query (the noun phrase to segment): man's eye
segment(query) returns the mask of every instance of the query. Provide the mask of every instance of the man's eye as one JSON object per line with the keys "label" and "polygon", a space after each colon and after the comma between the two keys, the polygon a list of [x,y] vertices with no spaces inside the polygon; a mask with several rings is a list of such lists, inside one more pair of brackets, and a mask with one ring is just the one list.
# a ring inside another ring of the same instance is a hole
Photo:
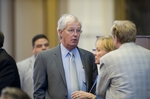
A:
{"label": "man's eye", "polygon": [[42,45],[38,45],[35,47],[40,48],[42,47]]}
{"label": "man's eye", "polygon": [[71,32],[74,32],[73,28],[72,30],[68,30]]}
{"label": "man's eye", "polygon": [[48,44],[44,44],[45,47],[48,47],[50,45]]}
{"label": "man's eye", "polygon": [[80,33],[82,31],[80,30],[76,30],[76,32]]}

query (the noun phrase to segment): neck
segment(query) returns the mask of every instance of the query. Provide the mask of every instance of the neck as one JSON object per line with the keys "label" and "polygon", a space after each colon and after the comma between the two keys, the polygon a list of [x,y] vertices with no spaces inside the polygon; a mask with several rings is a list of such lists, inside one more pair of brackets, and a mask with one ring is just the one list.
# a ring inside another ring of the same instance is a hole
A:
{"label": "neck", "polygon": [[121,43],[117,43],[115,47],[118,49],[122,44]]}

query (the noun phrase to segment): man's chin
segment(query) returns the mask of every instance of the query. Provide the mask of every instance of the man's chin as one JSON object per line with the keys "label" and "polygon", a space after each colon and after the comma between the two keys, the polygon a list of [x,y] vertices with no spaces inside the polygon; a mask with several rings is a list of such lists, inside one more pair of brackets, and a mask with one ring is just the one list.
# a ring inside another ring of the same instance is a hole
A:
{"label": "man's chin", "polygon": [[78,42],[72,42],[72,45],[77,46],[78,44]]}

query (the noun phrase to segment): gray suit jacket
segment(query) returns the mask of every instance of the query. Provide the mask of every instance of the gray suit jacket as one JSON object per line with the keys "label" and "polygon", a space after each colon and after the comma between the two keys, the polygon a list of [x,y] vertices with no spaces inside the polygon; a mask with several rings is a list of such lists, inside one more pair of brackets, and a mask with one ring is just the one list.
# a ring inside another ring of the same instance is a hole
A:
{"label": "gray suit jacket", "polygon": [[150,50],[148,50],[142,47],[137,45],[134,43],[125,43],[120,46],[120,48],[107,54],[103,57],[100,60],[100,75],[98,79],[97,88],[96,88],[98,95],[106,99],[150,99]]}
{"label": "gray suit jacket", "polygon": [[31,98],[33,99],[33,88],[34,90],[33,85],[33,70],[35,58],[34,55],[30,57],[17,63],[17,65],[20,77],[21,85],[21,89],[27,93],[30,97]]}
{"label": "gray suit jacket", "polygon": [[[65,75],[62,61],[61,56],[60,45],[56,46],[58,47],[52,48],[50,49],[39,53],[35,62],[34,68],[34,72],[33,76],[34,80],[34,98],[37,99],[67,99],[68,94],[67,92],[67,88]],[[85,71],[86,81],[87,87],[87,91],[89,91],[93,83],[95,78],[96,78],[98,72],[97,71],[97,67],[95,63],[94,55],[91,53],[82,49],[78,48],[81,58]]]}

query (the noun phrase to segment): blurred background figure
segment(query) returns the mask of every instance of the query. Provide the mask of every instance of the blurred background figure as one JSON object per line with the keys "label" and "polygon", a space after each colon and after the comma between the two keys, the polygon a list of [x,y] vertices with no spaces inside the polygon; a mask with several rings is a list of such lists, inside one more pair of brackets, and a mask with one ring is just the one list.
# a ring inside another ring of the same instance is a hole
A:
{"label": "blurred background figure", "polygon": [[1,99],[30,99],[30,98],[25,92],[18,88],[12,87],[7,87],[2,90]]}
{"label": "blurred background figure", "polygon": [[150,75],[150,50],[147,49],[142,47],[135,44],[137,31],[136,26],[134,23],[128,20],[116,20],[118,21],[114,21],[114,22],[111,29],[111,34],[113,37],[114,44],[116,48],[117,49],[107,54],[100,59],[100,76],[98,76],[98,80],[96,90],[96,91],[100,97],[107,99],[149,99],[150,97]]}
{"label": "blurred background figure", "polygon": [[[103,36],[99,37],[96,41],[95,45],[96,49],[94,50],[95,52],[94,51],[95,58],[95,62],[96,64],[100,64],[100,58],[109,52],[115,50],[115,48],[112,37],[110,36]],[[77,96],[79,97],[75,99],[103,99],[101,98],[100,97],[96,95],[95,89],[96,88],[97,78],[91,89],[90,92],[78,91],[77,91],[72,94],[72,98],[75,98],[73,97]],[[95,94],[91,94],[94,93],[95,93]]]}
{"label": "blurred background figure", "polygon": [[46,50],[50,48],[49,45],[49,41],[47,37],[43,34],[37,34],[39,35],[35,35],[32,40],[32,51],[33,55],[30,57],[17,63],[18,68],[21,82],[21,89],[24,91],[33,99],[33,71],[35,58],[38,53],[42,51]]}
{"label": "blurred background figure", "polygon": [[1,95],[1,90],[6,87],[9,86],[16,87],[20,88],[20,82],[19,75],[15,60],[5,51],[6,50],[2,48],[4,43],[4,36],[2,32],[0,30],[0,93]]}

